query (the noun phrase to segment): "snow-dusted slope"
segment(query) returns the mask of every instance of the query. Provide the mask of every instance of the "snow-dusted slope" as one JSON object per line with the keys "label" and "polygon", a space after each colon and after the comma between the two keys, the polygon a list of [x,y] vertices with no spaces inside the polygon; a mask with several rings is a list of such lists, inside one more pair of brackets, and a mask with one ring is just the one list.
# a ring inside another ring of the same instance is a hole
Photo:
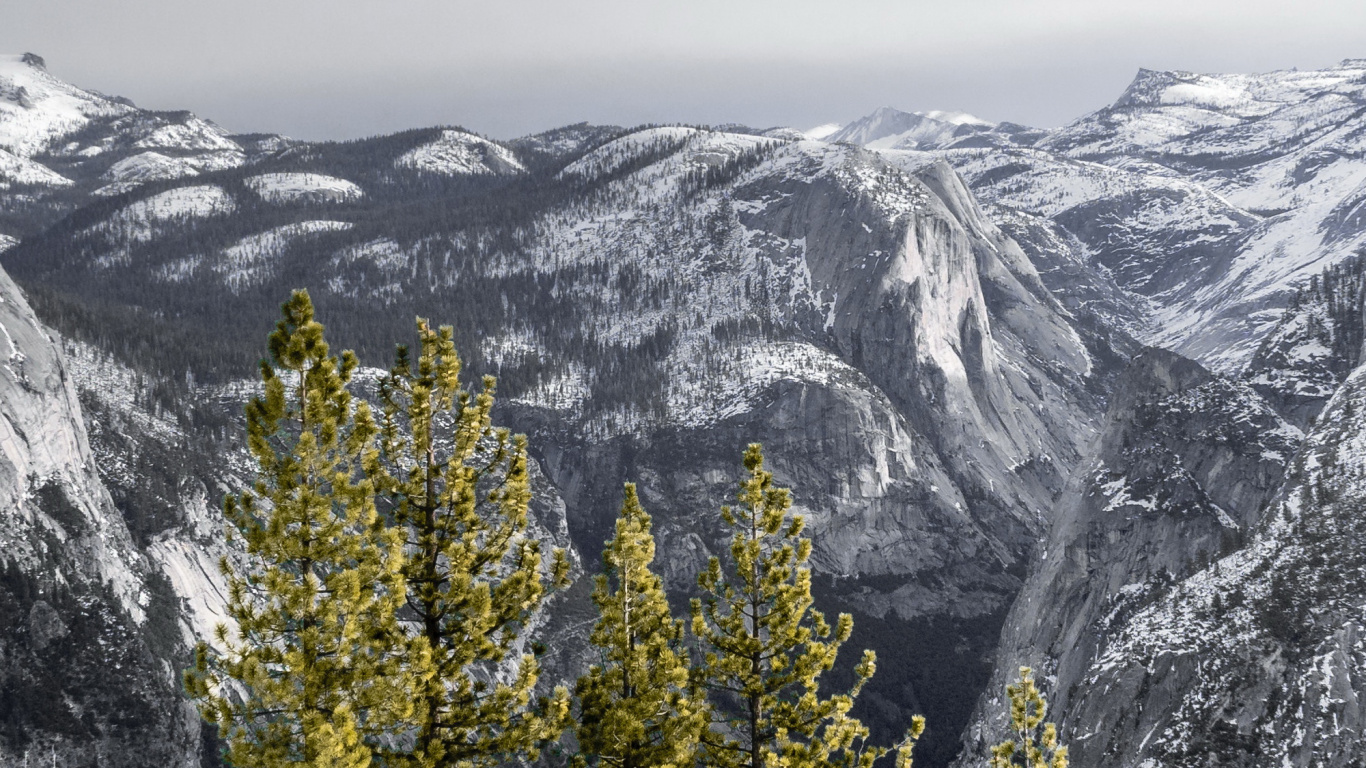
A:
{"label": "snow-dusted slope", "polygon": [[1144,593],[1115,618],[1116,629],[1084,674],[1068,716],[1075,754],[1091,763],[1136,768],[1159,765],[1180,768],[1221,764],[1276,767],[1357,766],[1366,761],[1366,654],[1366,566],[1362,508],[1366,501],[1362,479],[1366,469],[1366,369],[1357,369],[1335,395],[1293,462],[1286,486],[1268,508],[1246,546],[1170,586]]}
{"label": "snow-dusted slope", "polygon": [[29,158],[51,148],[57,141],[89,124],[92,119],[124,115],[133,112],[134,108],[84,91],[49,75],[42,60],[30,54],[0,56],[0,148],[18,157]]}
{"label": "snow-dusted slope", "polygon": [[264,199],[271,202],[343,202],[356,200],[364,196],[363,190],[353,182],[331,176],[309,173],[269,173],[248,178],[244,183]]}
{"label": "snow-dusted slope", "polygon": [[186,112],[154,112],[136,108],[130,102],[78,88],[49,74],[41,57],[27,54],[0,56],[0,192],[21,184],[25,191],[24,205],[0,200],[0,220],[33,232],[94,197],[107,197],[126,193],[146,183],[177,179],[237,167],[269,152],[262,145],[249,152],[217,125]]}
{"label": "snow-dusted slope", "polygon": [[[1325,70],[1275,72],[1256,75],[1199,75],[1190,73],[1142,71],[1117,103],[1052,133],[1036,145],[1042,153],[991,158],[976,175],[987,197],[1059,219],[1099,250],[1098,259],[1113,269],[1116,263],[1137,268],[1134,280],[1117,273],[1122,285],[1153,300],[1151,343],[1173,348],[1229,372],[1241,368],[1276,321],[1294,286],[1327,265],[1342,260],[1366,244],[1366,60],[1350,60]],[[1048,156],[1100,164],[1112,170],[1109,192],[1086,192],[1099,173]],[[984,162],[969,155],[965,165]]]}
{"label": "snow-dusted slope", "polygon": [[1093,454],[1074,475],[1058,506],[1051,532],[1005,624],[992,681],[965,740],[967,748],[958,765],[978,765],[1006,729],[1007,710],[1000,695],[1022,665],[1036,668],[1048,689],[1051,710],[1077,765],[1137,765],[1131,745],[1120,762],[1103,747],[1129,726],[1119,714],[1130,702],[1096,696],[1086,678],[1121,624],[1142,606],[1164,595],[1173,582],[1235,547],[1259,521],[1264,505],[1273,497],[1303,435],[1284,421],[1250,387],[1214,377],[1194,362],[1151,348],[1138,355],[1124,376]]}
{"label": "snow-dusted slope", "polygon": [[444,130],[438,139],[405,153],[396,160],[397,166],[445,176],[480,175],[490,174],[495,175],[516,174],[526,170],[513,153],[504,146],[470,133],[456,130]]}

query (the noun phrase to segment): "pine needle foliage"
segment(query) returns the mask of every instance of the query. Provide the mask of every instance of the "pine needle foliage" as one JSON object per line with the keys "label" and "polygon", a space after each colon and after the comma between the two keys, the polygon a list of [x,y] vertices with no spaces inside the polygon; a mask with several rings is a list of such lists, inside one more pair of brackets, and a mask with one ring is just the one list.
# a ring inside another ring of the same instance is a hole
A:
{"label": "pine needle foliage", "polygon": [[264,392],[247,405],[248,447],[258,466],[252,488],[224,499],[230,534],[245,541],[245,556],[241,562],[221,561],[230,591],[225,609],[234,626],[217,626],[218,652],[201,642],[196,649],[194,667],[185,673],[184,685],[206,719],[219,725],[230,763],[238,768],[300,766],[363,768],[372,762],[366,737],[410,716],[410,705],[388,684],[399,676],[396,659],[384,649],[404,592],[402,539],[378,523],[373,488],[363,469],[374,460],[375,422],[366,403],[353,403],[346,386],[358,362],[353,354],[331,355],[307,292],[297,290],[283,307],[283,318],[269,337],[269,357],[260,367]]}
{"label": "pine needle foliage", "polygon": [[1059,743],[1055,723],[1045,723],[1046,702],[1034,681],[1031,667],[1021,667],[1019,682],[1006,686],[1011,712],[1011,731],[1010,738],[993,747],[990,768],[1068,768],[1068,748]]}
{"label": "pine needle foliage", "polygon": [[462,388],[460,364],[449,325],[436,330],[419,318],[417,358],[400,345],[393,368],[380,382],[379,458],[375,483],[396,528],[404,533],[406,605],[401,613],[403,653],[412,685],[405,693],[414,704],[413,728],[406,737],[381,750],[387,767],[424,768],[435,766],[493,766],[537,757],[539,745],[558,736],[567,725],[569,693],[561,686],[546,700],[533,697],[540,670],[533,654],[519,652],[527,622],[541,604],[548,587],[566,582],[569,565],[563,551],[555,550],[550,565],[543,567],[540,542],[528,535],[530,491],[525,437],[491,426],[495,381],[489,376],[476,396]]}
{"label": "pine needle foliage", "polygon": [[[790,491],[774,486],[772,474],[765,470],[761,445],[751,444],[742,460],[748,476],[741,485],[738,508],[722,507],[722,518],[733,531],[727,569],[714,557],[698,579],[703,597],[692,601],[692,630],[702,648],[702,662],[694,668],[694,685],[711,693],[712,725],[702,736],[703,763],[720,768],[816,768],[820,766],[867,768],[890,750],[865,745],[868,729],[849,713],[859,692],[875,670],[875,653],[866,650],[855,670],[856,680],[849,692],[821,698],[818,677],[833,666],[840,646],[849,638],[853,627],[852,617],[841,613],[833,627],[812,607],[809,539],[803,536],[805,518],[790,513]],[[925,724],[918,715],[897,749],[897,768],[910,767],[911,751]]]}
{"label": "pine needle foliage", "polygon": [[689,657],[682,644],[683,624],[672,617],[661,579],[650,570],[656,554],[650,517],[639,502],[634,484],[627,483],[614,535],[603,553],[604,574],[598,574],[592,598],[600,614],[590,639],[601,655],[600,661],[578,680],[576,691],[580,706],[577,730],[580,752],[573,764],[593,768],[690,768],[695,762],[700,734],[709,723],[706,704],[689,696]]}

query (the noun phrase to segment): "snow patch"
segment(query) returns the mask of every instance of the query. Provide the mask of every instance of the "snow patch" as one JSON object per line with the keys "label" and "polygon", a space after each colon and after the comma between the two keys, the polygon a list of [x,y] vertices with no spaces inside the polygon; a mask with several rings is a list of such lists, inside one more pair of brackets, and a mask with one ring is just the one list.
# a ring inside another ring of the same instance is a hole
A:
{"label": "snow patch", "polygon": [[244,183],[266,201],[283,203],[304,202],[348,202],[360,199],[364,194],[359,186],[345,179],[313,173],[269,173],[248,178]]}

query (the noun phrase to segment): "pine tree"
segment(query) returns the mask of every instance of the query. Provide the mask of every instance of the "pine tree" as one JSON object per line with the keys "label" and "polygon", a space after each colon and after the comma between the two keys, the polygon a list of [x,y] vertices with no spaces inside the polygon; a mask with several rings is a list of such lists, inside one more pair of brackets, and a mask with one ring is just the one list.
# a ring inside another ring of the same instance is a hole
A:
{"label": "pine tree", "polygon": [[[821,699],[818,677],[833,666],[839,649],[852,633],[852,617],[841,613],[833,629],[812,605],[810,569],[805,566],[811,551],[810,539],[803,537],[804,517],[790,514],[790,492],[774,486],[758,444],[752,444],[743,457],[749,476],[741,485],[739,508],[722,507],[723,521],[734,530],[729,567],[725,573],[716,557],[698,579],[704,598],[692,601],[692,629],[705,651],[702,664],[695,668],[695,685],[712,693],[713,727],[703,733],[704,762],[722,768],[813,768],[831,766],[866,768],[889,750],[866,746],[867,728],[848,714],[860,689],[875,672],[875,654],[866,650],[855,670],[856,680],[849,692]],[[913,743],[923,730],[924,720],[918,715],[897,750],[897,768],[909,768]]]}
{"label": "pine tree", "polygon": [[683,623],[672,618],[661,579],[649,569],[655,555],[655,543],[651,533],[651,519],[639,503],[634,485],[627,483],[615,534],[603,554],[605,573],[597,576],[592,598],[601,615],[590,638],[601,654],[601,662],[579,679],[576,692],[581,705],[577,731],[580,748],[578,764],[598,768],[687,768],[694,764],[701,731],[709,724],[705,703],[691,698],[688,692],[689,665],[687,651],[681,646]]}
{"label": "pine tree", "polygon": [[500,765],[517,758],[535,759],[540,743],[558,736],[567,725],[568,691],[558,687],[550,700],[532,700],[540,669],[533,654],[512,655],[524,642],[525,625],[542,602],[548,584],[564,583],[569,562],[558,549],[545,575],[539,542],[528,535],[529,480],[525,438],[491,426],[495,382],[488,376],[480,393],[474,397],[460,384],[461,365],[449,326],[436,330],[418,319],[419,349],[415,363],[400,345],[394,366],[380,384],[381,416],[376,484],[394,522],[405,533],[407,597],[403,645],[411,686],[406,695],[415,705],[414,726],[407,738],[382,748],[386,765],[411,767]]}
{"label": "pine tree", "polygon": [[1068,768],[1068,749],[1059,743],[1055,723],[1043,723],[1046,712],[1046,703],[1034,681],[1030,667],[1021,667],[1019,683],[1006,686],[1011,712],[1011,738],[993,747],[989,768]]}
{"label": "pine tree", "polygon": [[270,360],[260,363],[264,392],[247,405],[248,445],[258,467],[253,487],[224,500],[230,533],[245,541],[245,559],[237,565],[225,558],[221,564],[230,589],[225,609],[236,628],[217,627],[218,653],[202,642],[195,651],[195,666],[185,673],[185,687],[206,719],[219,725],[232,765],[244,768],[292,765],[361,768],[371,763],[365,735],[386,729],[409,716],[409,706],[387,686],[397,676],[396,659],[383,651],[404,593],[402,540],[377,523],[373,489],[363,470],[373,458],[376,427],[366,403],[353,404],[346,386],[357,364],[354,354],[331,355],[307,293],[297,290],[283,308],[284,317],[269,338]]}

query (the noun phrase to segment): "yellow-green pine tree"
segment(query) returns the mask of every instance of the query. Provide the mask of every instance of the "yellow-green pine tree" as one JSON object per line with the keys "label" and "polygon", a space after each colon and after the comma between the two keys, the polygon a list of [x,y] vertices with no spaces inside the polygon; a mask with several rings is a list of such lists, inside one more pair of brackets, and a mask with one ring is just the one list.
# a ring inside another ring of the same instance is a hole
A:
{"label": "yellow-green pine tree", "polygon": [[380,462],[375,478],[389,515],[405,536],[407,595],[402,642],[412,685],[406,696],[415,704],[413,727],[405,738],[380,747],[387,767],[424,768],[438,766],[493,766],[536,757],[539,745],[558,736],[567,725],[568,692],[559,687],[548,701],[533,700],[540,669],[533,654],[517,653],[527,621],[541,604],[548,584],[564,581],[569,565],[561,550],[544,569],[539,542],[528,535],[529,482],[525,438],[491,426],[494,381],[486,377],[482,391],[473,397],[460,383],[461,366],[449,326],[436,330],[418,319],[419,346],[416,361],[400,346],[395,365],[381,383]]}
{"label": "yellow-green pine tree", "polygon": [[[852,617],[842,613],[832,629],[821,613],[812,609],[809,539],[803,536],[804,517],[790,514],[791,499],[788,490],[774,486],[758,444],[752,444],[743,457],[748,476],[741,485],[738,508],[722,507],[723,521],[734,530],[727,569],[714,557],[698,580],[705,597],[692,600],[692,629],[705,651],[702,663],[694,667],[695,684],[712,693],[713,727],[703,734],[704,763],[721,768],[867,768],[889,750],[866,746],[867,728],[848,714],[860,689],[875,672],[875,654],[867,650],[855,669],[856,681],[847,693],[821,698],[818,677],[833,666],[840,646],[850,637]],[[909,768],[913,743],[923,730],[924,720],[918,715],[897,749],[898,768]]]}
{"label": "yellow-green pine tree", "polygon": [[991,768],[1068,768],[1068,748],[1059,743],[1055,723],[1044,723],[1046,703],[1034,680],[1030,667],[1021,667],[1019,682],[1007,686],[1011,715],[1011,737],[992,748]]}
{"label": "yellow-green pine tree", "polygon": [[258,467],[253,487],[224,501],[230,532],[245,542],[245,559],[235,566],[225,558],[221,565],[230,586],[226,610],[234,625],[217,627],[218,652],[201,643],[196,650],[194,667],[186,672],[184,684],[205,718],[219,725],[231,764],[240,768],[298,766],[363,768],[371,763],[366,734],[389,729],[409,716],[409,706],[387,686],[398,674],[396,657],[385,653],[385,640],[403,597],[402,540],[378,525],[373,490],[363,467],[373,461],[376,426],[365,403],[354,404],[346,386],[358,362],[350,352],[332,356],[307,293],[297,290],[283,308],[284,317],[269,338],[270,359],[260,364],[264,392],[247,405],[248,445]]}
{"label": "yellow-green pine tree", "polygon": [[580,752],[576,763],[594,768],[689,768],[694,764],[701,732],[709,723],[705,703],[688,695],[689,664],[687,650],[681,646],[683,624],[672,617],[661,580],[650,568],[655,556],[655,543],[651,531],[651,519],[639,502],[634,484],[627,483],[614,537],[603,552],[604,573],[597,576],[592,598],[601,615],[590,638],[602,657],[578,682],[576,692],[581,706],[577,729]]}

